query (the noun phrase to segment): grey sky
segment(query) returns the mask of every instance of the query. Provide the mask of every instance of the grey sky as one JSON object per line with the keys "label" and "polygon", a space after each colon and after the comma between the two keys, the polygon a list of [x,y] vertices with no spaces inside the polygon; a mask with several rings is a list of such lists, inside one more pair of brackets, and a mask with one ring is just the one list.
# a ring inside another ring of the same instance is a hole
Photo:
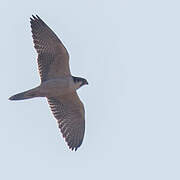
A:
{"label": "grey sky", "polygon": [[[125,1],[117,0],[82,0],[46,1],[42,0],[20,1],[7,1],[1,1],[0,13],[1,17],[1,26],[0,30],[1,38],[0,48],[1,52],[1,92],[0,96],[1,104],[0,139],[1,144],[0,153],[0,179],[7,180],[15,179],[19,180],[80,179],[102,179],[107,180],[111,179],[134,180],[180,180],[180,147],[179,143],[180,135],[180,52],[180,27],[179,23],[180,11],[179,12],[180,2],[173,0],[169,1],[155,0],[148,1],[138,0],[129,0]],[[88,78],[89,84],[78,91],[86,109],[86,131],[83,143],[77,152],[71,152],[65,143],[57,127],[56,121],[52,115],[45,99],[39,98],[25,101],[11,102],[7,100],[9,96],[38,85],[40,81],[36,61],[36,53],[33,47],[30,29],[29,17],[33,14],[37,14],[54,30],[64,43],[71,56],[70,62],[72,75]]]}

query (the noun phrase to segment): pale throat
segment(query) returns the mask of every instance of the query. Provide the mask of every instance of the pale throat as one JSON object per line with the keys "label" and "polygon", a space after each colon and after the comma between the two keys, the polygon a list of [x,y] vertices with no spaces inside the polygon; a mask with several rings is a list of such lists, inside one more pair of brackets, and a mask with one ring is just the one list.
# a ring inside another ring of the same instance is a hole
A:
{"label": "pale throat", "polygon": [[79,89],[81,86],[82,82],[76,82],[75,85],[75,89]]}

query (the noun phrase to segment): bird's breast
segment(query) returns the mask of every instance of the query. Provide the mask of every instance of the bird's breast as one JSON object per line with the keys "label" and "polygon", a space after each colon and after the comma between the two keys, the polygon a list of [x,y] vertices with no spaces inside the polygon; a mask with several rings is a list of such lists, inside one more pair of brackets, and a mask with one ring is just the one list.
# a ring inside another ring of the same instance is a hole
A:
{"label": "bird's breast", "polygon": [[74,90],[75,92],[74,82],[73,84],[72,78],[68,77],[70,78],[66,77],[68,78],[61,78],[49,80],[42,83],[41,84],[39,87],[39,91],[41,95],[42,96],[49,97],[53,97],[62,95],[73,92]]}

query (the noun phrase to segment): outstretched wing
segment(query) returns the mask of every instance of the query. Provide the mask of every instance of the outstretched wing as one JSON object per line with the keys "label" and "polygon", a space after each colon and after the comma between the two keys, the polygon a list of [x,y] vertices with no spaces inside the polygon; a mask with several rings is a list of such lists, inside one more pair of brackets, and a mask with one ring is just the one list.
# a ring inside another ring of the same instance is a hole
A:
{"label": "outstretched wing", "polygon": [[51,98],[48,98],[48,102],[53,113],[53,114],[57,120],[60,129],[70,149],[75,150],[81,145],[83,140],[85,129],[85,114],[84,107],[78,96],[76,92],[71,93],[73,94],[68,94],[64,96],[55,97]]}
{"label": "outstretched wing", "polygon": [[50,79],[55,78],[66,76],[72,74],[70,73],[69,62],[69,57],[68,53],[66,49],[60,40],[56,35],[45,23],[39,16],[33,16],[30,19],[31,26],[32,30],[32,34],[34,45],[35,48],[38,54],[38,66],[41,79],[42,82]]}

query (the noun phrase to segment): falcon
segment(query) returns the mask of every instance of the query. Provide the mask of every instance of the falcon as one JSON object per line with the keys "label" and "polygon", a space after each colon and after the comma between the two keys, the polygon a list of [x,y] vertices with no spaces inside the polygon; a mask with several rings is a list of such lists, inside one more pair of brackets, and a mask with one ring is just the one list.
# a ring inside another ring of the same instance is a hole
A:
{"label": "falcon", "polygon": [[57,120],[58,125],[62,133],[62,134],[70,149],[75,151],[79,148],[82,143],[84,135],[85,129],[85,113],[84,106],[79,97],[76,91],[81,87],[88,84],[87,80],[83,78],[79,77],[75,77],[71,75],[69,64],[69,55],[66,49],[61,41],[57,36],[37,14],[36,16],[32,15],[30,19],[32,34],[34,45],[38,55],[37,59],[39,72],[41,81],[40,85],[34,88],[24,92],[15,95],[10,97],[9,100],[21,100],[33,98],[38,97],[46,97],[52,112],[54,116]]}

